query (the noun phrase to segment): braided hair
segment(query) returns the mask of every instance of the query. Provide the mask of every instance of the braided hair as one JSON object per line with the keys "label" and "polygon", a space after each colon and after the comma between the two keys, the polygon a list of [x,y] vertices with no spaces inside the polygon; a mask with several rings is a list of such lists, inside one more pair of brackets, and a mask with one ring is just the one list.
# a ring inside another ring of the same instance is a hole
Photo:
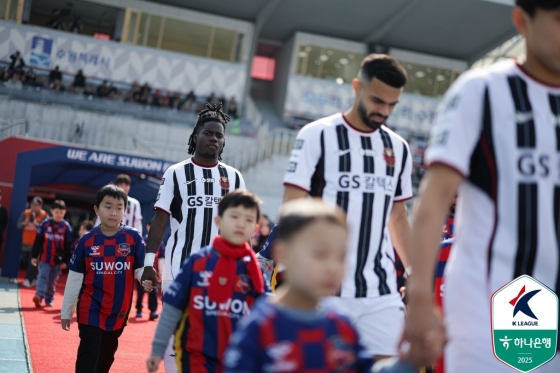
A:
{"label": "braided hair", "polygon": [[[221,124],[226,130],[226,124],[230,121],[230,117],[222,111],[222,103],[212,104],[207,102],[203,110],[199,113],[199,117],[191,135],[188,142],[188,155],[194,155],[196,147],[196,142],[195,138],[202,127],[205,123],[210,122],[217,122]],[[221,161],[222,160],[221,155],[223,151],[223,147],[218,156],[218,160]]]}

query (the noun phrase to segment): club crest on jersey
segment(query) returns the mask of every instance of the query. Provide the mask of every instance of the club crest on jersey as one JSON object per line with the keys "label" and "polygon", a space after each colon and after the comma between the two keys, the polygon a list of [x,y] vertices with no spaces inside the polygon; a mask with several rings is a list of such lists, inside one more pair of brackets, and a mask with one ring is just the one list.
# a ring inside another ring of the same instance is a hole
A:
{"label": "club crest on jersey", "polygon": [[250,291],[252,290],[252,286],[250,278],[247,275],[243,274],[241,275],[240,275],[238,280],[237,282],[237,286],[238,290],[244,294],[246,294]]}
{"label": "club crest on jersey", "polygon": [[227,176],[223,176],[221,177],[219,182],[222,189],[229,189],[230,187],[230,185],[229,180]]}
{"label": "club crest on jersey", "polygon": [[356,361],[356,356],[354,351],[349,343],[339,336],[333,336],[329,341],[330,348],[328,349],[329,353],[327,357],[327,361],[329,362],[329,366],[333,367],[337,371],[345,371],[351,367]]}
{"label": "club crest on jersey", "polygon": [[122,243],[124,244],[119,244],[117,251],[121,256],[127,256],[131,251],[130,245],[128,244]]}
{"label": "club crest on jersey", "polygon": [[394,167],[395,165],[395,158],[394,154],[393,149],[389,148],[385,148],[384,151],[384,158],[387,165],[387,167]]}
{"label": "club crest on jersey", "polygon": [[91,246],[91,256],[97,256],[101,254],[99,251],[100,247],[98,246]]}
{"label": "club crest on jersey", "polygon": [[219,280],[219,284],[222,285],[226,285],[227,283],[227,278],[225,277],[220,277]]}

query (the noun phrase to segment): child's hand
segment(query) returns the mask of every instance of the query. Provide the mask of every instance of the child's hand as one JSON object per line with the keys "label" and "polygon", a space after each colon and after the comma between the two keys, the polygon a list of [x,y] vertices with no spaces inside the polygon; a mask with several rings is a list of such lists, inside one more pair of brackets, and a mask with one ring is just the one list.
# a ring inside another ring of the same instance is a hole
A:
{"label": "child's hand", "polygon": [[68,331],[70,330],[70,319],[62,319],[61,321],[61,325],[63,330]]}
{"label": "child's hand", "polygon": [[148,372],[156,372],[158,369],[158,367],[162,359],[162,357],[158,356],[150,356],[147,360],[147,366]]}
{"label": "child's hand", "polygon": [[141,284],[145,292],[151,292],[154,288],[151,281],[149,280],[143,280]]}
{"label": "child's hand", "polygon": [[31,260],[31,264],[34,266],[37,266],[38,260],[37,258],[32,258]]}
{"label": "child's hand", "polygon": [[61,263],[60,265],[60,269],[63,270],[67,269],[67,264],[65,263]]}

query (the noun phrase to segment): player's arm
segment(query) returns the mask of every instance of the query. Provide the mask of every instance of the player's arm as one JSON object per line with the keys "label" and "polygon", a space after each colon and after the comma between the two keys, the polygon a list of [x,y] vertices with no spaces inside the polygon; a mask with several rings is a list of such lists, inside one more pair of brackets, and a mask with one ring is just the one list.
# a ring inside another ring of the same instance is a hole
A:
{"label": "player's arm", "polygon": [[304,198],[308,197],[309,193],[309,192],[305,190],[293,185],[285,184],[284,189],[283,203],[297,199]]}
{"label": "player's arm", "polygon": [[409,260],[411,227],[408,219],[408,215],[405,201],[401,201],[399,202],[394,202],[391,213],[390,214],[388,226],[392,242],[403,264],[404,268],[408,268],[410,264]]}
{"label": "player's arm", "polygon": [[164,295],[163,300],[163,310],[157,326],[152,344],[152,348],[150,356],[147,361],[147,367],[149,372],[156,372],[166,350],[169,340],[174,333],[189,305],[193,272],[192,267],[195,258],[191,256],[187,260],[181,269],[178,275]]}
{"label": "player's arm", "polygon": [[41,224],[37,231],[36,237],[32,248],[32,257],[31,261],[32,265],[36,266],[38,262],[38,258],[41,254],[43,249],[44,243],[44,238],[45,240],[42,227],[43,229],[43,224]]}
{"label": "player's arm", "polygon": [[70,331],[70,321],[74,312],[74,308],[82,286],[85,272],[86,269],[84,257],[84,249],[82,241],[81,239],[75,248],[74,253],[69,263],[69,272],[65,288],[63,303],[61,310],[61,325],[63,330]]}

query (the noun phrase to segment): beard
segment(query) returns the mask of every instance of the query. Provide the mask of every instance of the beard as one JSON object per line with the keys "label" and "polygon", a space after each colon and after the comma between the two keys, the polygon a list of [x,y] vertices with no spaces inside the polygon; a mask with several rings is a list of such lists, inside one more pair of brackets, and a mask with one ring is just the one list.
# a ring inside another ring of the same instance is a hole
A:
{"label": "beard", "polygon": [[[384,124],[387,119],[387,117],[382,115],[381,114],[376,112],[368,113],[362,101],[360,100],[359,104],[358,105],[358,113],[363,123],[373,130],[377,130],[380,126]],[[374,120],[372,116],[379,116],[384,118],[383,121],[379,122]]]}

